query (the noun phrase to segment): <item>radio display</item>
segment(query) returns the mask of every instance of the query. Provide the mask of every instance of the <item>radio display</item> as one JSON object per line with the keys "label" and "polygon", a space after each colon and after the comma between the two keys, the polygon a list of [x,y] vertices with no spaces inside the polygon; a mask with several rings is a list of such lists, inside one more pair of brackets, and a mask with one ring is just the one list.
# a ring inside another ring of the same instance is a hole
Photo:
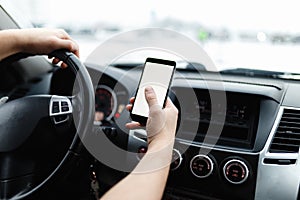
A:
{"label": "radio display", "polygon": [[[212,105],[218,108],[212,113],[211,92],[217,95],[218,91],[210,91],[202,89],[187,90],[186,88],[174,88],[173,90],[177,97],[181,115],[180,127],[177,136],[179,138],[192,140],[199,142],[216,141],[216,143],[220,145],[252,149],[255,138],[255,134],[257,127],[257,122],[259,107],[259,98],[253,95],[229,92],[224,93],[226,96],[224,102],[218,102],[218,105]],[[213,132],[209,132],[209,127],[218,127],[219,133]],[[212,120],[212,114],[217,117]],[[207,138],[215,139],[213,140],[207,140]],[[185,98],[190,97],[192,98]]]}

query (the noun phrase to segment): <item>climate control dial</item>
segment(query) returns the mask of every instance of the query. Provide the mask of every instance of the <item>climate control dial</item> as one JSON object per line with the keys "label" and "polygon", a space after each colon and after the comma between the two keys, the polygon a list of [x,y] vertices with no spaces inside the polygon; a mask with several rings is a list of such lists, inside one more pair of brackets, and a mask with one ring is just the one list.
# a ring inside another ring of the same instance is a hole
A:
{"label": "climate control dial", "polygon": [[213,162],[209,156],[205,155],[197,155],[193,157],[190,163],[190,169],[194,176],[198,177],[199,178],[205,178],[211,175],[213,171],[214,166]]}
{"label": "climate control dial", "polygon": [[173,149],[172,158],[172,162],[170,168],[173,171],[179,168],[181,164],[183,159],[181,154],[179,150],[175,149]]}
{"label": "climate control dial", "polygon": [[233,184],[241,184],[246,181],[249,175],[249,170],[247,165],[243,161],[236,159],[232,159],[225,163],[225,164],[223,168],[223,173],[227,181]]}

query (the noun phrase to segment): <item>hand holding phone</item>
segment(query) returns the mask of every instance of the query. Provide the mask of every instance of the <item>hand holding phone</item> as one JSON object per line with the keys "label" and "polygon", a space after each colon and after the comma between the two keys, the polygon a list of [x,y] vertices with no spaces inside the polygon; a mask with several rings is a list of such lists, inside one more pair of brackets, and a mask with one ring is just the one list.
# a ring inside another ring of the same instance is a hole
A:
{"label": "hand holding phone", "polygon": [[[159,138],[164,137],[169,137],[169,139],[164,140],[166,141],[173,141],[172,137],[173,138],[176,128],[178,114],[178,110],[170,99],[171,98],[167,98],[165,105],[165,107],[163,110],[158,104],[156,95],[152,87],[146,87],[145,92],[145,94],[147,101],[149,109],[149,116],[147,121],[146,128],[148,140],[149,143],[159,137]],[[137,122],[132,121],[126,124],[127,129],[136,129],[141,128],[142,125],[138,122]],[[130,100],[130,102],[126,107],[127,110],[130,111],[132,110],[132,106],[134,103],[135,98],[133,96]],[[164,131],[169,134],[162,134],[165,136],[158,136],[156,135],[161,135],[161,131]],[[150,118],[151,120],[148,119]]]}
{"label": "hand holding phone", "polygon": [[158,105],[162,108],[164,107],[172,80],[175,69],[176,63],[173,61],[159,59],[151,58],[147,58],[144,65],[144,69],[142,73],[137,91],[135,96],[135,100],[131,112],[131,116],[132,120],[136,121],[143,125],[145,125],[147,121],[149,114],[149,108],[147,102],[145,98],[145,87],[150,86],[153,88],[157,98]]}

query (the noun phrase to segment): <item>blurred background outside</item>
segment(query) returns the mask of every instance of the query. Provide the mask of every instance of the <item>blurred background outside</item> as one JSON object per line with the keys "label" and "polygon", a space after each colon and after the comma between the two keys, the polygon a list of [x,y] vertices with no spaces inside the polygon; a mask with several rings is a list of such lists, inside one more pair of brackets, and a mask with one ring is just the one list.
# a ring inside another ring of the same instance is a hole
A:
{"label": "blurred background outside", "polygon": [[251,0],[247,1],[231,0],[211,0],[207,1],[195,0],[176,1],[172,0],[132,0],[128,1],[112,0],[88,0],[82,1],[60,0],[10,0],[9,5],[20,12],[24,18],[28,18],[35,27],[57,27],[65,29],[80,45],[83,61],[91,51],[104,41],[119,33],[140,28],[157,27],[171,29],[187,36],[202,46],[220,69],[242,67],[291,72],[300,72],[300,20],[299,4],[297,0],[274,1],[266,0]]}

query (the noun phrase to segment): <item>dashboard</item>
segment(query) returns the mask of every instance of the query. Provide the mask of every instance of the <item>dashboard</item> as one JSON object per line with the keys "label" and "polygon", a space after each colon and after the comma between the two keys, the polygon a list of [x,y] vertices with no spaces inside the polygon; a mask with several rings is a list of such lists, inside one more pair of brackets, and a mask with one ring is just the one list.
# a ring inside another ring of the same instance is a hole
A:
{"label": "dashboard", "polygon": [[[300,139],[300,106],[299,81],[275,79],[259,77],[247,77],[239,75],[222,75],[221,80],[213,72],[203,72],[201,77],[195,72],[178,70],[175,75],[169,96],[179,110],[179,117],[171,167],[163,199],[167,200],[190,199],[299,199],[300,175],[299,153]],[[85,63],[90,74],[95,90],[95,108],[94,129],[96,134],[102,134],[101,129],[113,143],[130,154],[115,155],[116,164],[126,168],[131,171],[140,160],[139,153],[144,152],[147,146],[145,129],[131,130],[125,129],[125,124],[131,120],[126,107],[130,98],[135,94],[142,68],[137,66],[132,68],[116,66],[104,67],[95,64]],[[9,95],[15,98],[42,93],[70,96],[73,85],[65,82],[71,82],[74,77],[66,76],[67,70],[57,69],[38,78],[32,79],[26,84],[8,86],[0,91],[2,96]],[[95,165],[99,182],[103,188],[103,193],[129,173],[114,169],[98,161]],[[105,148],[104,152],[112,152],[113,150]]]}
{"label": "dashboard", "polygon": [[[171,167],[167,185],[163,199],[294,199],[298,198],[300,178],[299,151],[299,133],[294,130],[281,130],[280,124],[284,122],[283,128],[289,125],[293,128],[291,120],[295,118],[300,121],[300,105],[291,91],[299,89],[298,82],[252,77],[245,77],[233,75],[223,75],[221,84],[213,73],[206,72],[208,79],[204,79],[191,72],[176,72],[171,89],[170,97],[178,108],[180,113]],[[100,91],[96,90],[96,109],[103,109],[107,119],[117,124],[123,124],[130,120],[128,112],[123,110],[128,101],[129,97],[133,96],[136,89],[141,71],[139,67],[130,70],[112,66],[104,69],[99,66],[87,64],[92,78],[97,83],[97,77],[104,75],[115,84],[109,84],[109,81],[99,81],[97,87]],[[138,153],[146,149],[145,130],[134,130],[128,132],[127,150],[135,152],[137,156],[128,156],[121,164],[134,167],[139,161]],[[114,170],[106,169],[102,165],[100,173],[117,174]],[[102,183],[106,184],[118,182],[118,178],[114,181],[103,178]],[[97,99],[104,99],[105,104],[97,104]],[[121,117],[123,122],[118,121]],[[293,116],[289,117],[291,111]],[[277,136],[279,130],[281,135]]]}
{"label": "dashboard", "polygon": [[[300,199],[300,82],[296,80],[286,80],[269,77],[226,74],[219,74],[203,71],[199,72],[177,70],[171,88],[170,97],[179,110],[179,117],[176,138],[170,171],[163,197],[164,200],[185,200],[198,199],[202,200],[221,199],[265,200]],[[117,166],[128,169],[127,172],[115,169],[99,161],[87,152],[74,156],[79,157],[78,162],[59,174],[59,181],[45,189],[43,198],[34,199],[90,199],[91,192],[90,170],[96,173],[102,194],[127,175],[140,160],[140,153],[147,149],[146,133],[144,129],[129,130],[124,127],[131,119],[125,108],[129,100],[135,93],[142,70],[142,68],[130,63],[106,67],[93,63],[85,63],[92,80],[95,91],[95,112],[93,128],[91,134],[99,136],[104,133],[113,143],[125,151],[120,155],[114,154],[113,150],[99,145],[100,152],[113,158]],[[0,199],[5,199],[7,194],[16,194],[24,189],[28,189],[52,172],[64,156],[74,136],[74,130],[70,131],[62,127],[57,131],[48,126],[49,119],[43,119],[35,132],[36,140],[30,141],[27,146],[37,143],[39,151],[34,149],[24,156],[23,151],[10,157],[0,155]],[[68,68],[63,70],[53,66],[43,58],[33,57],[10,65],[0,66],[0,104],[10,101],[28,96],[41,94],[71,96],[75,77],[71,76]],[[1,29],[20,28],[1,6],[0,13]],[[20,112],[16,107],[15,113]]]}

